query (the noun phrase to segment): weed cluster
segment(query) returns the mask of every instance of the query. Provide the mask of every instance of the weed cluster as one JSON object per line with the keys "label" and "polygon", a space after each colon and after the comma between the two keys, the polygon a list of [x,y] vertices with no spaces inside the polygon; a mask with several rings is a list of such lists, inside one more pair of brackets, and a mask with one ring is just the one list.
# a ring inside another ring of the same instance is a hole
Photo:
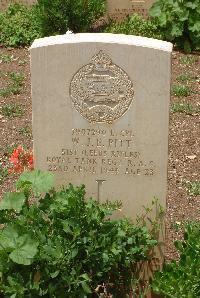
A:
{"label": "weed cluster", "polygon": [[192,94],[192,90],[191,87],[190,87],[186,85],[183,85],[179,84],[177,85],[173,85],[172,88],[172,93],[174,96],[181,97],[186,97],[191,95]]}
{"label": "weed cluster", "polygon": [[16,117],[20,117],[23,116],[24,112],[24,111],[21,105],[16,103],[9,103],[11,104],[6,104],[1,107],[1,114],[6,117],[11,119]]}
{"label": "weed cluster", "polygon": [[1,75],[10,79],[10,83],[5,87],[0,89],[0,96],[5,97],[7,97],[13,94],[15,95],[20,93],[22,89],[24,77],[23,73],[17,73],[13,72],[3,73],[2,71]]}
{"label": "weed cluster", "polygon": [[7,63],[9,63],[13,61],[14,59],[13,55],[3,54],[1,55],[0,56],[0,62]]}
{"label": "weed cluster", "polygon": [[184,73],[180,75],[176,78],[177,81],[182,82],[186,82],[195,80],[195,77],[189,73]]}
{"label": "weed cluster", "polygon": [[192,196],[196,196],[200,195],[200,181],[192,181],[194,182],[189,181],[191,182],[186,182],[186,187],[189,195]]}
{"label": "weed cluster", "polygon": [[8,175],[8,171],[7,168],[3,167],[0,163],[0,186],[2,184]]}
{"label": "weed cluster", "polygon": [[198,62],[198,57],[192,56],[186,55],[188,56],[182,56],[180,59],[180,63],[187,65],[191,65],[197,62]]}
{"label": "weed cluster", "polygon": [[30,127],[26,126],[24,127],[23,127],[18,130],[20,132],[18,133],[26,137],[30,138],[32,135],[32,133]]}
{"label": "weed cluster", "polygon": [[174,113],[185,113],[189,115],[196,114],[194,113],[199,113],[199,109],[193,106],[192,104],[188,103],[176,103],[172,105],[171,111]]}

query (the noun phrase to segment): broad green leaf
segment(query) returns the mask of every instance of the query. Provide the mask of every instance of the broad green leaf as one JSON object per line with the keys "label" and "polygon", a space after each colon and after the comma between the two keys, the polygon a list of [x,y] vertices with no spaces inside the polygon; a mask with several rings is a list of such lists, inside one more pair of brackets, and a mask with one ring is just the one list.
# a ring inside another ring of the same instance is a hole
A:
{"label": "broad green leaf", "polygon": [[167,18],[165,13],[161,13],[161,14],[159,18],[159,22],[161,27],[166,25],[167,21]]}
{"label": "broad green leaf", "polygon": [[38,243],[27,234],[21,235],[19,235],[18,231],[12,226],[8,226],[1,232],[0,237],[0,250],[7,250],[5,251],[11,252],[9,256],[12,261],[18,264],[29,265],[32,263],[33,259],[37,252]]}
{"label": "broad green leaf", "polygon": [[72,248],[71,254],[71,258],[75,258],[77,256],[78,252],[78,248],[74,248],[73,250]]}
{"label": "broad green leaf", "polygon": [[189,15],[189,11],[185,10],[187,11],[182,11],[182,13],[180,13],[179,20],[182,22],[186,21],[187,20],[188,20]]}
{"label": "broad green leaf", "polygon": [[160,6],[156,5],[153,5],[150,10],[150,16],[155,17],[159,17],[161,14],[161,10]]}
{"label": "broad green leaf", "polygon": [[10,192],[4,195],[3,199],[0,203],[0,210],[8,210],[12,209],[17,211],[17,212],[21,211],[22,207],[24,204],[26,198],[25,197],[24,193],[20,193]]}
{"label": "broad green leaf", "polygon": [[91,289],[90,288],[87,284],[86,282],[82,282],[81,284],[83,289],[85,293],[89,294],[92,293]]}
{"label": "broad green leaf", "polygon": [[185,6],[192,9],[196,9],[198,6],[197,1],[196,3],[191,1],[188,2],[187,3],[186,1]]}
{"label": "broad green leaf", "polygon": [[174,24],[171,31],[171,36],[174,37],[182,36],[183,28],[178,24],[176,25]]}
{"label": "broad green leaf", "polygon": [[29,265],[32,263],[34,258],[37,253],[38,249],[37,250],[38,244],[35,240],[31,239],[29,235],[27,233],[26,235],[20,236],[18,239],[17,243],[17,247],[13,250],[9,256],[12,261],[18,264]]}
{"label": "broad green leaf", "polygon": [[176,241],[175,240],[174,245],[177,249],[178,251],[182,251],[182,245],[181,241]]}
{"label": "broad green leaf", "polygon": [[200,33],[200,21],[198,22],[194,23],[196,24],[190,25],[189,24],[189,28],[192,32],[196,32]]}
{"label": "broad green leaf", "polygon": [[53,273],[50,273],[50,275],[52,279],[57,277],[59,275],[60,271],[61,270],[58,270]]}
{"label": "broad green leaf", "polygon": [[39,170],[33,170],[35,171],[28,172],[24,172],[20,177],[17,183],[17,188],[19,189],[23,189],[27,187],[31,188],[36,196],[44,192],[48,192],[53,186],[53,176],[52,174],[48,172],[44,172]]}
{"label": "broad green leaf", "polygon": [[17,231],[14,227],[10,226],[4,228],[2,232],[0,234],[0,251],[3,247],[4,250],[13,249],[16,247],[17,240],[19,236]]}
{"label": "broad green leaf", "polygon": [[127,242],[129,245],[133,244],[133,239],[132,238],[128,238]]}
{"label": "broad green leaf", "polygon": [[86,281],[91,281],[91,280],[87,273],[85,273],[80,276],[81,277]]}

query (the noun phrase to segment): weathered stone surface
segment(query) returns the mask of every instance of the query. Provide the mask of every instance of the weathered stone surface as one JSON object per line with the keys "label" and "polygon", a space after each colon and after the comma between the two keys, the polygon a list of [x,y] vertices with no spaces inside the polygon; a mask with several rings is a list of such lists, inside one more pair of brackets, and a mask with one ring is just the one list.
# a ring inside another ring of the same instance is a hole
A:
{"label": "weathered stone surface", "polygon": [[125,17],[134,13],[137,13],[145,17],[149,16],[148,15],[148,12],[150,8],[155,1],[153,0],[107,0],[107,10],[108,16],[112,19],[119,21],[125,18]]}
{"label": "weathered stone surface", "polygon": [[36,40],[31,47],[31,69],[32,85],[34,149],[35,167],[53,172],[56,176],[57,185],[72,183],[76,185],[86,184],[87,195],[102,201],[108,200],[120,200],[124,203],[122,213],[134,218],[141,210],[143,205],[149,204],[155,196],[159,198],[161,203],[165,207],[167,184],[168,133],[172,44],[166,42],[145,38],[132,36],[105,34],[69,34],[61,36],[57,36]]}

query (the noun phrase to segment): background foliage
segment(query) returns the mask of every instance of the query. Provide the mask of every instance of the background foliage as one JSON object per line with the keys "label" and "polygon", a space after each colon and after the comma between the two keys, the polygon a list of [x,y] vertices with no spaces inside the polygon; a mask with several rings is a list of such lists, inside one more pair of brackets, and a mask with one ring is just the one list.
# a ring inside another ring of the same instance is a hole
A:
{"label": "background foliage", "polygon": [[34,39],[41,37],[40,28],[36,16],[36,8],[33,6],[32,8],[28,8],[22,5],[15,4],[10,6],[9,6],[8,10],[4,12],[0,12],[0,43],[1,43],[7,46],[22,46],[30,44]]}
{"label": "background foliage", "polygon": [[41,26],[42,31],[43,35],[65,34],[68,29],[74,32],[87,32],[90,28],[93,22],[98,18],[104,13],[105,6],[104,0],[51,0],[38,0],[38,19]]}
{"label": "background foliage", "polygon": [[105,31],[108,32],[119,34],[136,35],[153,38],[162,39],[162,35],[160,30],[159,32],[156,22],[152,20],[147,20],[136,14],[127,18],[123,21],[119,23],[112,23],[107,27]]}
{"label": "background foliage", "polygon": [[[91,31],[93,25],[100,17],[105,15],[105,0],[38,0],[38,4],[30,8],[25,7],[19,4],[11,5],[6,12],[0,12],[0,43],[9,46],[19,46],[30,45],[35,38],[58,34],[64,34],[69,30],[75,32],[87,32]],[[150,11],[151,18],[145,19],[137,15],[130,16],[120,23],[111,23],[106,26],[105,32],[130,34],[166,40],[172,42],[177,46],[187,51],[196,50],[200,49],[200,0],[157,0],[152,7]],[[101,26],[99,21],[99,30],[103,30]]]}
{"label": "background foliage", "polygon": [[186,52],[196,49],[200,49],[200,0],[157,0],[153,5],[150,10],[150,14],[158,23],[158,25],[163,34],[163,38],[174,43],[180,48],[183,48]]}

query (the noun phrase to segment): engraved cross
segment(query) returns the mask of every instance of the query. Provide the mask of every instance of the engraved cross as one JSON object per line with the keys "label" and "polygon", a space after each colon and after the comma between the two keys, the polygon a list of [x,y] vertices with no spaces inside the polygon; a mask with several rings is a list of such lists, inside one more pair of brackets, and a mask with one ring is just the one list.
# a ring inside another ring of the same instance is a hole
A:
{"label": "engraved cross", "polygon": [[101,180],[103,179],[99,180],[96,180],[96,181],[98,184],[98,188],[97,199],[99,203],[100,201],[100,190],[103,183],[104,182],[107,180]]}

